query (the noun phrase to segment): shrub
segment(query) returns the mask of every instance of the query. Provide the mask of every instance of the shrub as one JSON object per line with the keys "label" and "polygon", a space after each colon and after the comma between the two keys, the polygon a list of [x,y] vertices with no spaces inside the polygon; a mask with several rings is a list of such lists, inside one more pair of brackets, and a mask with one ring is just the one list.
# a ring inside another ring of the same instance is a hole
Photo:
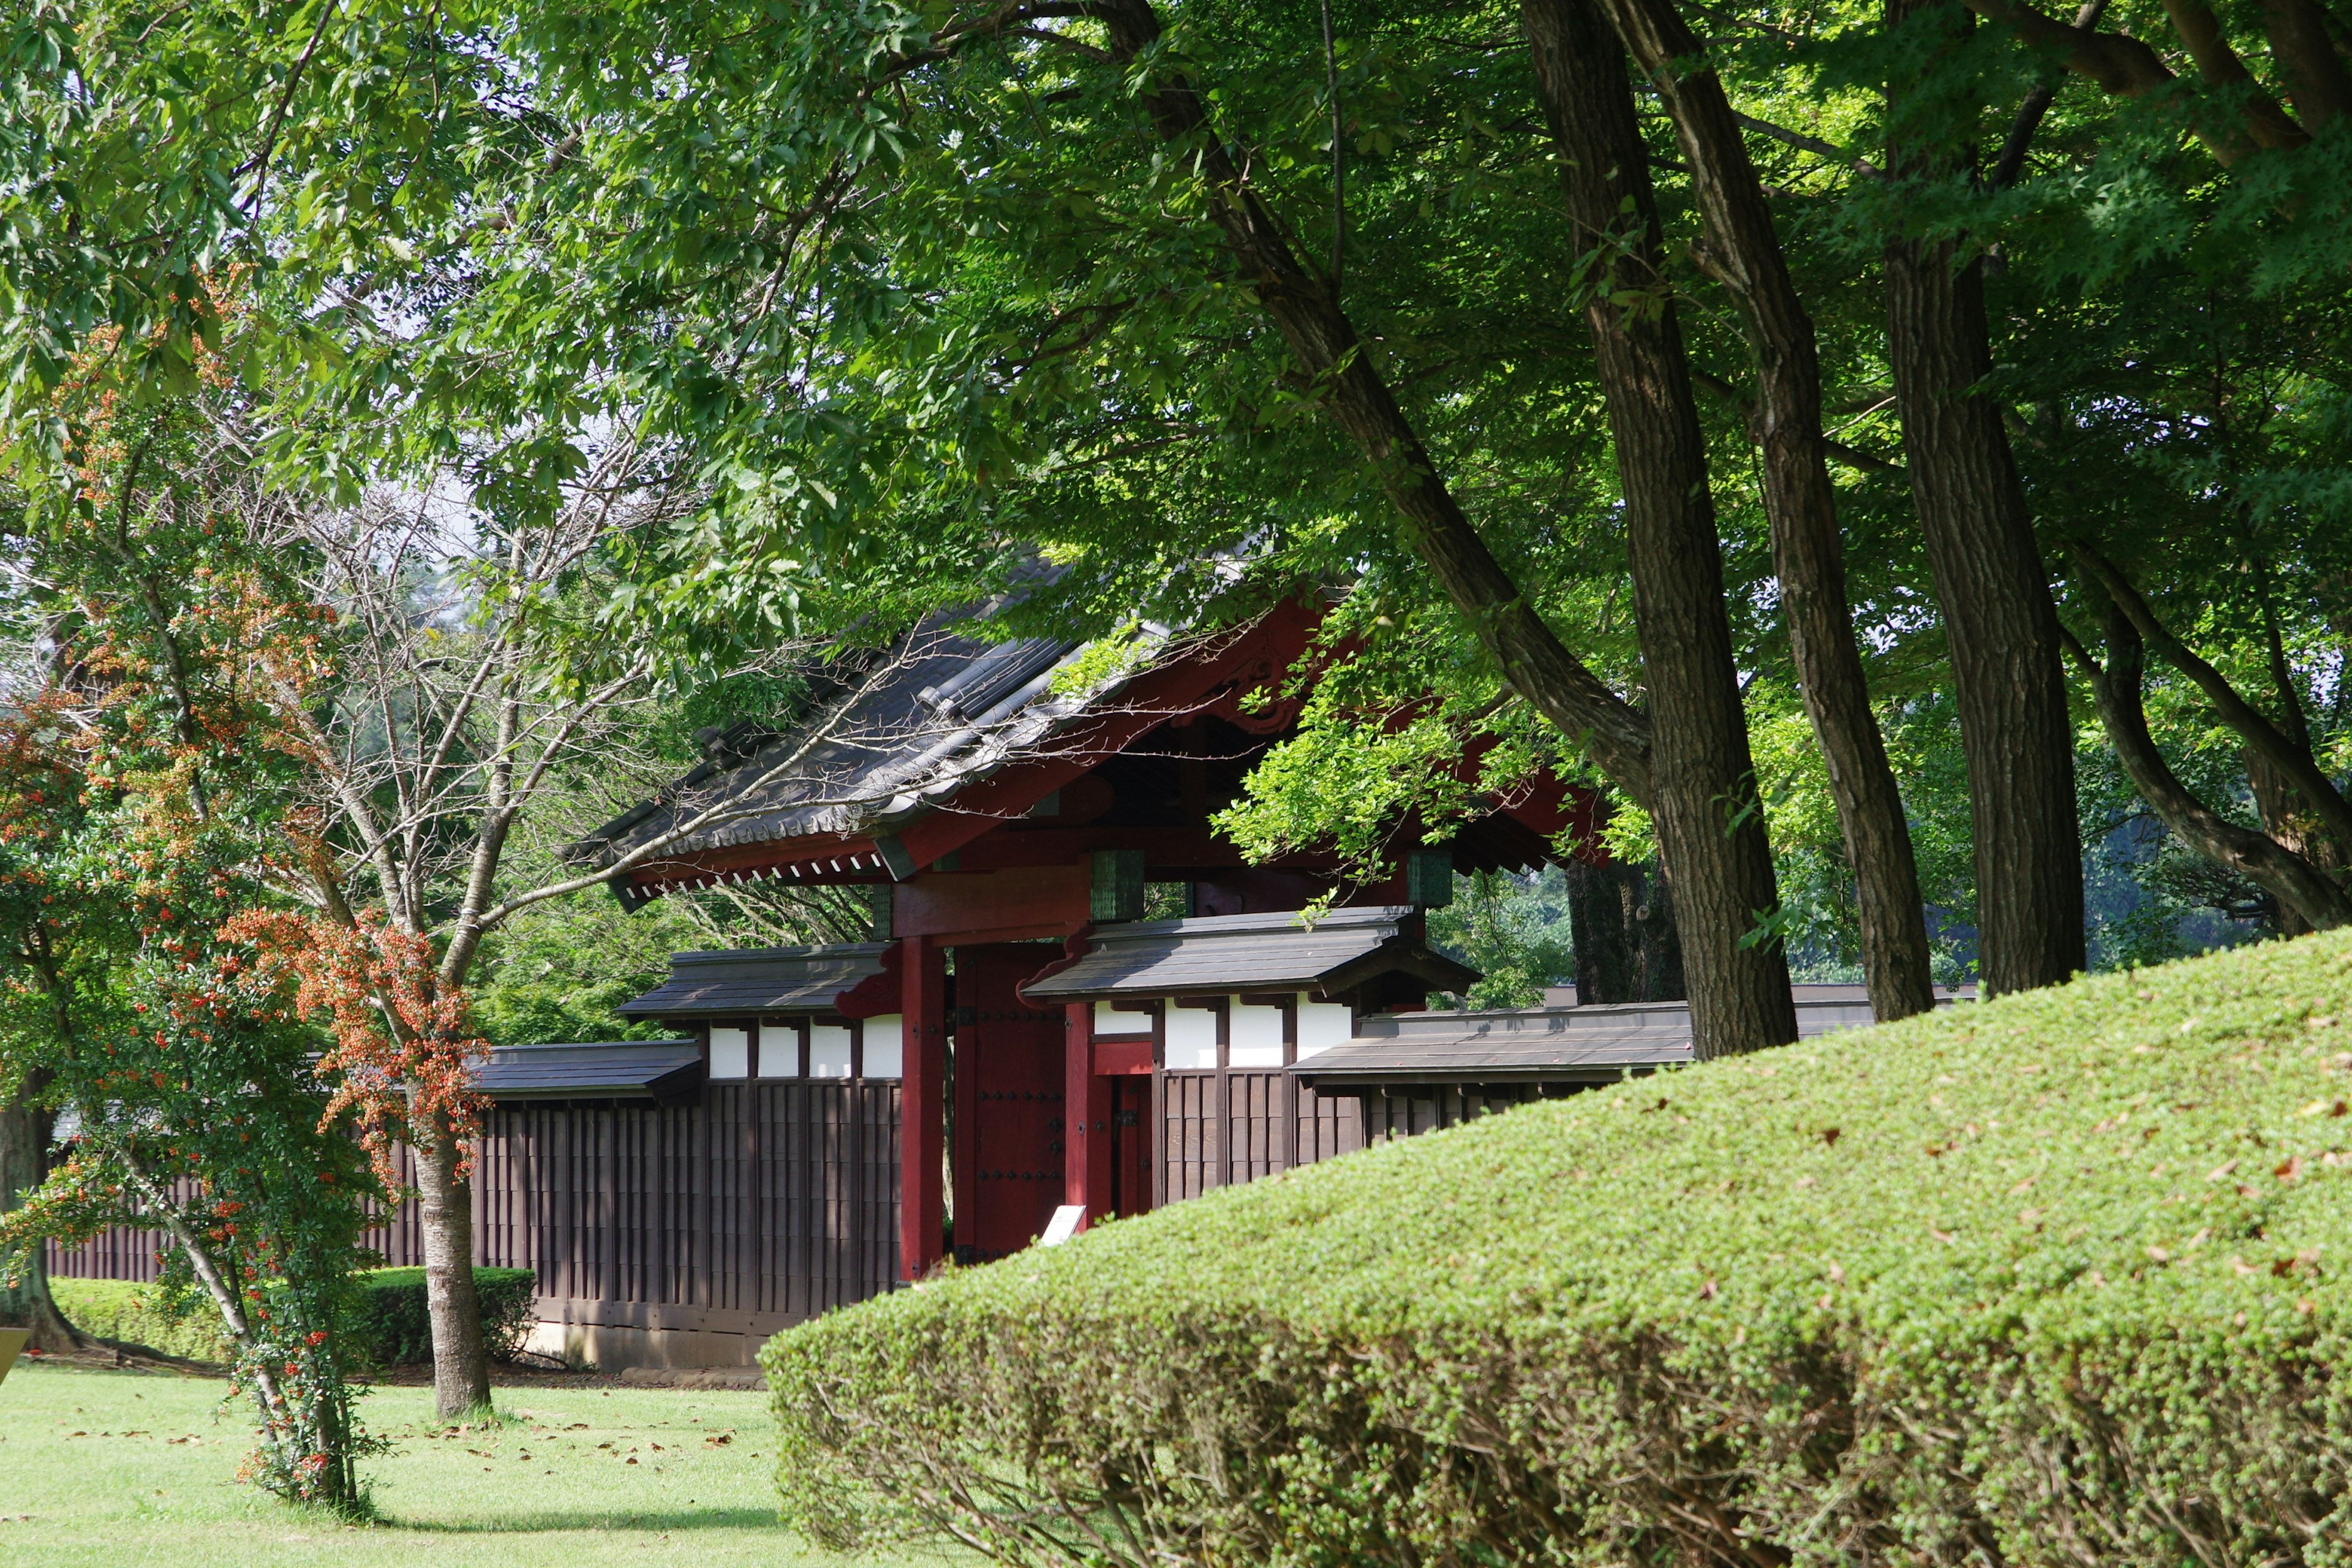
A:
{"label": "shrub", "polygon": [[788,1520],[832,1542],[950,1533],[1007,1560],[1097,1563],[2344,1563],[2352,1560],[2346,1337],[2352,1069],[2352,932],[2104,977],[1629,1083],[1218,1193],[823,1318],[778,1336],[762,1355],[782,1429],[778,1472]]}
{"label": "shrub", "polygon": [[[149,1287],[131,1281],[52,1278],[53,1293],[66,1316],[89,1334],[192,1359],[225,1363],[234,1359],[232,1348],[215,1327],[209,1304],[200,1300],[179,1308],[163,1300]],[[361,1276],[359,1316],[353,1326],[355,1360],[377,1366],[399,1365],[430,1359],[430,1331],[422,1268],[397,1268],[364,1271]],[[475,1271],[488,1349],[494,1359],[509,1359],[518,1352],[533,1319],[535,1279],[531,1270],[480,1267]]]}
{"label": "shrub", "polygon": [[[397,1365],[431,1359],[431,1338],[423,1268],[408,1267],[372,1270],[363,1275],[358,1334],[365,1354],[378,1365]],[[477,1267],[473,1273],[480,1298],[485,1341],[492,1359],[512,1359],[533,1321],[535,1277],[530,1269]]]}
{"label": "shrub", "polygon": [[155,1298],[147,1285],[122,1280],[51,1277],[51,1291],[63,1315],[87,1334],[193,1360],[225,1363],[235,1360],[235,1349],[218,1330],[207,1308],[184,1312],[173,1310]]}

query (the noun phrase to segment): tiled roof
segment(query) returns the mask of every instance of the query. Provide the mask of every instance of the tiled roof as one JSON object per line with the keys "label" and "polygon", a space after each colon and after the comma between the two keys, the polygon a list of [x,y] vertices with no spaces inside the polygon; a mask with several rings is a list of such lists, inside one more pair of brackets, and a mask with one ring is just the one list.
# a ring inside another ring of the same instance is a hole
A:
{"label": "tiled roof", "polygon": [[709,740],[709,760],[653,800],[610,822],[571,849],[576,858],[604,865],[719,805],[719,816],[665,849],[665,857],[826,834],[857,836],[892,827],[1038,746],[1102,694],[1057,694],[1051,676],[1082,645],[1039,637],[992,643],[959,634],[946,616],[919,628],[849,680],[849,689],[788,733],[763,733],[741,727]]}
{"label": "tiled roof", "polygon": [[887,943],[863,943],[681,952],[672,954],[670,980],[655,989],[616,1008],[625,1017],[682,1018],[734,1015],[831,1012],[842,994],[882,971]]}
{"label": "tiled roof", "polygon": [[[1349,1086],[1528,1082],[1601,1082],[1694,1060],[1688,1004],[1671,1002],[1454,1013],[1443,1012],[1370,1016],[1356,1038],[1318,1054],[1290,1068],[1303,1083],[1328,1091]],[[1874,1018],[1865,999],[1799,997],[1796,1005],[1801,1038],[1873,1024]]]}
{"label": "tiled roof", "polygon": [[1462,990],[1480,975],[1403,933],[1402,923],[1415,912],[1407,906],[1333,910],[1307,928],[1296,911],[1200,918],[1099,928],[1093,936],[1089,952],[1067,967],[1022,988],[1024,995],[1035,1001],[1302,989],[1343,990],[1382,973],[1403,973],[1437,989]]}
{"label": "tiled roof", "polygon": [[495,1048],[476,1071],[476,1086],[497,1100],[650,1098],[667,1100],[692,1094],[703,1082],[700,1046],[691,1040],[532,1045]]}

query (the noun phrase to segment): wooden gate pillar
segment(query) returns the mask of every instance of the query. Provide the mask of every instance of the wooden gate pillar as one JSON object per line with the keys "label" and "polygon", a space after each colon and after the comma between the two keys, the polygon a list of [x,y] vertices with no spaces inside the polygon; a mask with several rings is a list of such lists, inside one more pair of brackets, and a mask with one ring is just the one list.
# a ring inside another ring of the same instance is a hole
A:
{"label": "wooden gate pillar", "polygon": [[1109,1083],[1095,1073],[1093,1057],[1093,1005],[1089,1001],[1066,1004],[1065,1171],[1065,1203],[1087,1206],[1088,1222],[1110,1200],[1112,1147]]}
{"label": "wooden gate pillar", "polygon": [[902,1084],[900,1251],[902,1277],[910,1280],[922,1279],[941,1258],[944,1226],[943,1141],[947,1015],[944,951],[931,937],[911,936],[900,939],[905,1041]]}

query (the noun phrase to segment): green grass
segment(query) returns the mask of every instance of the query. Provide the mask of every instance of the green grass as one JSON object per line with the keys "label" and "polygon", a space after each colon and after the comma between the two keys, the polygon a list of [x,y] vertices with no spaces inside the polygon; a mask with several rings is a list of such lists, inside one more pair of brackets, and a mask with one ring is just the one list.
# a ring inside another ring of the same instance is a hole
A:
{"label": "green grass", "polygon": [[824,1563],[830,1568],[881,1568],[882,1560],[823,1555],[775,1522],[770,1433],[760,1394],[707,1390],[516,1388],[500,1392],[506,1426],[436,1436],[427,1388],[379,1388],[362,1402],[364,1420],[394,1447],[365,1464],[381,1522],[358,1528],[284,1506],[235,1479],[251,1439],[241,1402],[223,1410],[224,1384],[209,1379],[20,1363],[0,1388],[0,1562],[11,1568],[291,1568],[432,1564],[434,1568],[597,1568],[603,1564],[695,1563],[699,1568]]}

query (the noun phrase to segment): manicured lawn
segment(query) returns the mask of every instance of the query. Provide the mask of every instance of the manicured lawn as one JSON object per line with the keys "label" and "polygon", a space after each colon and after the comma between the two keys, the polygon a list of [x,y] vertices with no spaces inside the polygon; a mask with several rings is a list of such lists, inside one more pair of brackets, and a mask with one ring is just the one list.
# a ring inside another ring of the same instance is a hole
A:
{"label": "manicured lawn", "polygon": [[825,1555],[774,1523],[772,1429],[761,1394],[699,1390],[521,1388],[501,1391],[502,1409],[523,1423],[436,1436],[425,1388],[381,1388],[362,1402],[366,1424],[394,1445],[366,1466],[381,1522],[358,1528],[283,1507],[234,1479],[250,1441],[242,1406],[221,1410],[225,1384],[210,1379],[21,1363],[0,1388],[0,1562],[14,1567],[291,1568],[432,1564],[434,1568],[594,1568],[604,1563],[826,1564],[828,1568],[886,1568],[880,1563]]}

